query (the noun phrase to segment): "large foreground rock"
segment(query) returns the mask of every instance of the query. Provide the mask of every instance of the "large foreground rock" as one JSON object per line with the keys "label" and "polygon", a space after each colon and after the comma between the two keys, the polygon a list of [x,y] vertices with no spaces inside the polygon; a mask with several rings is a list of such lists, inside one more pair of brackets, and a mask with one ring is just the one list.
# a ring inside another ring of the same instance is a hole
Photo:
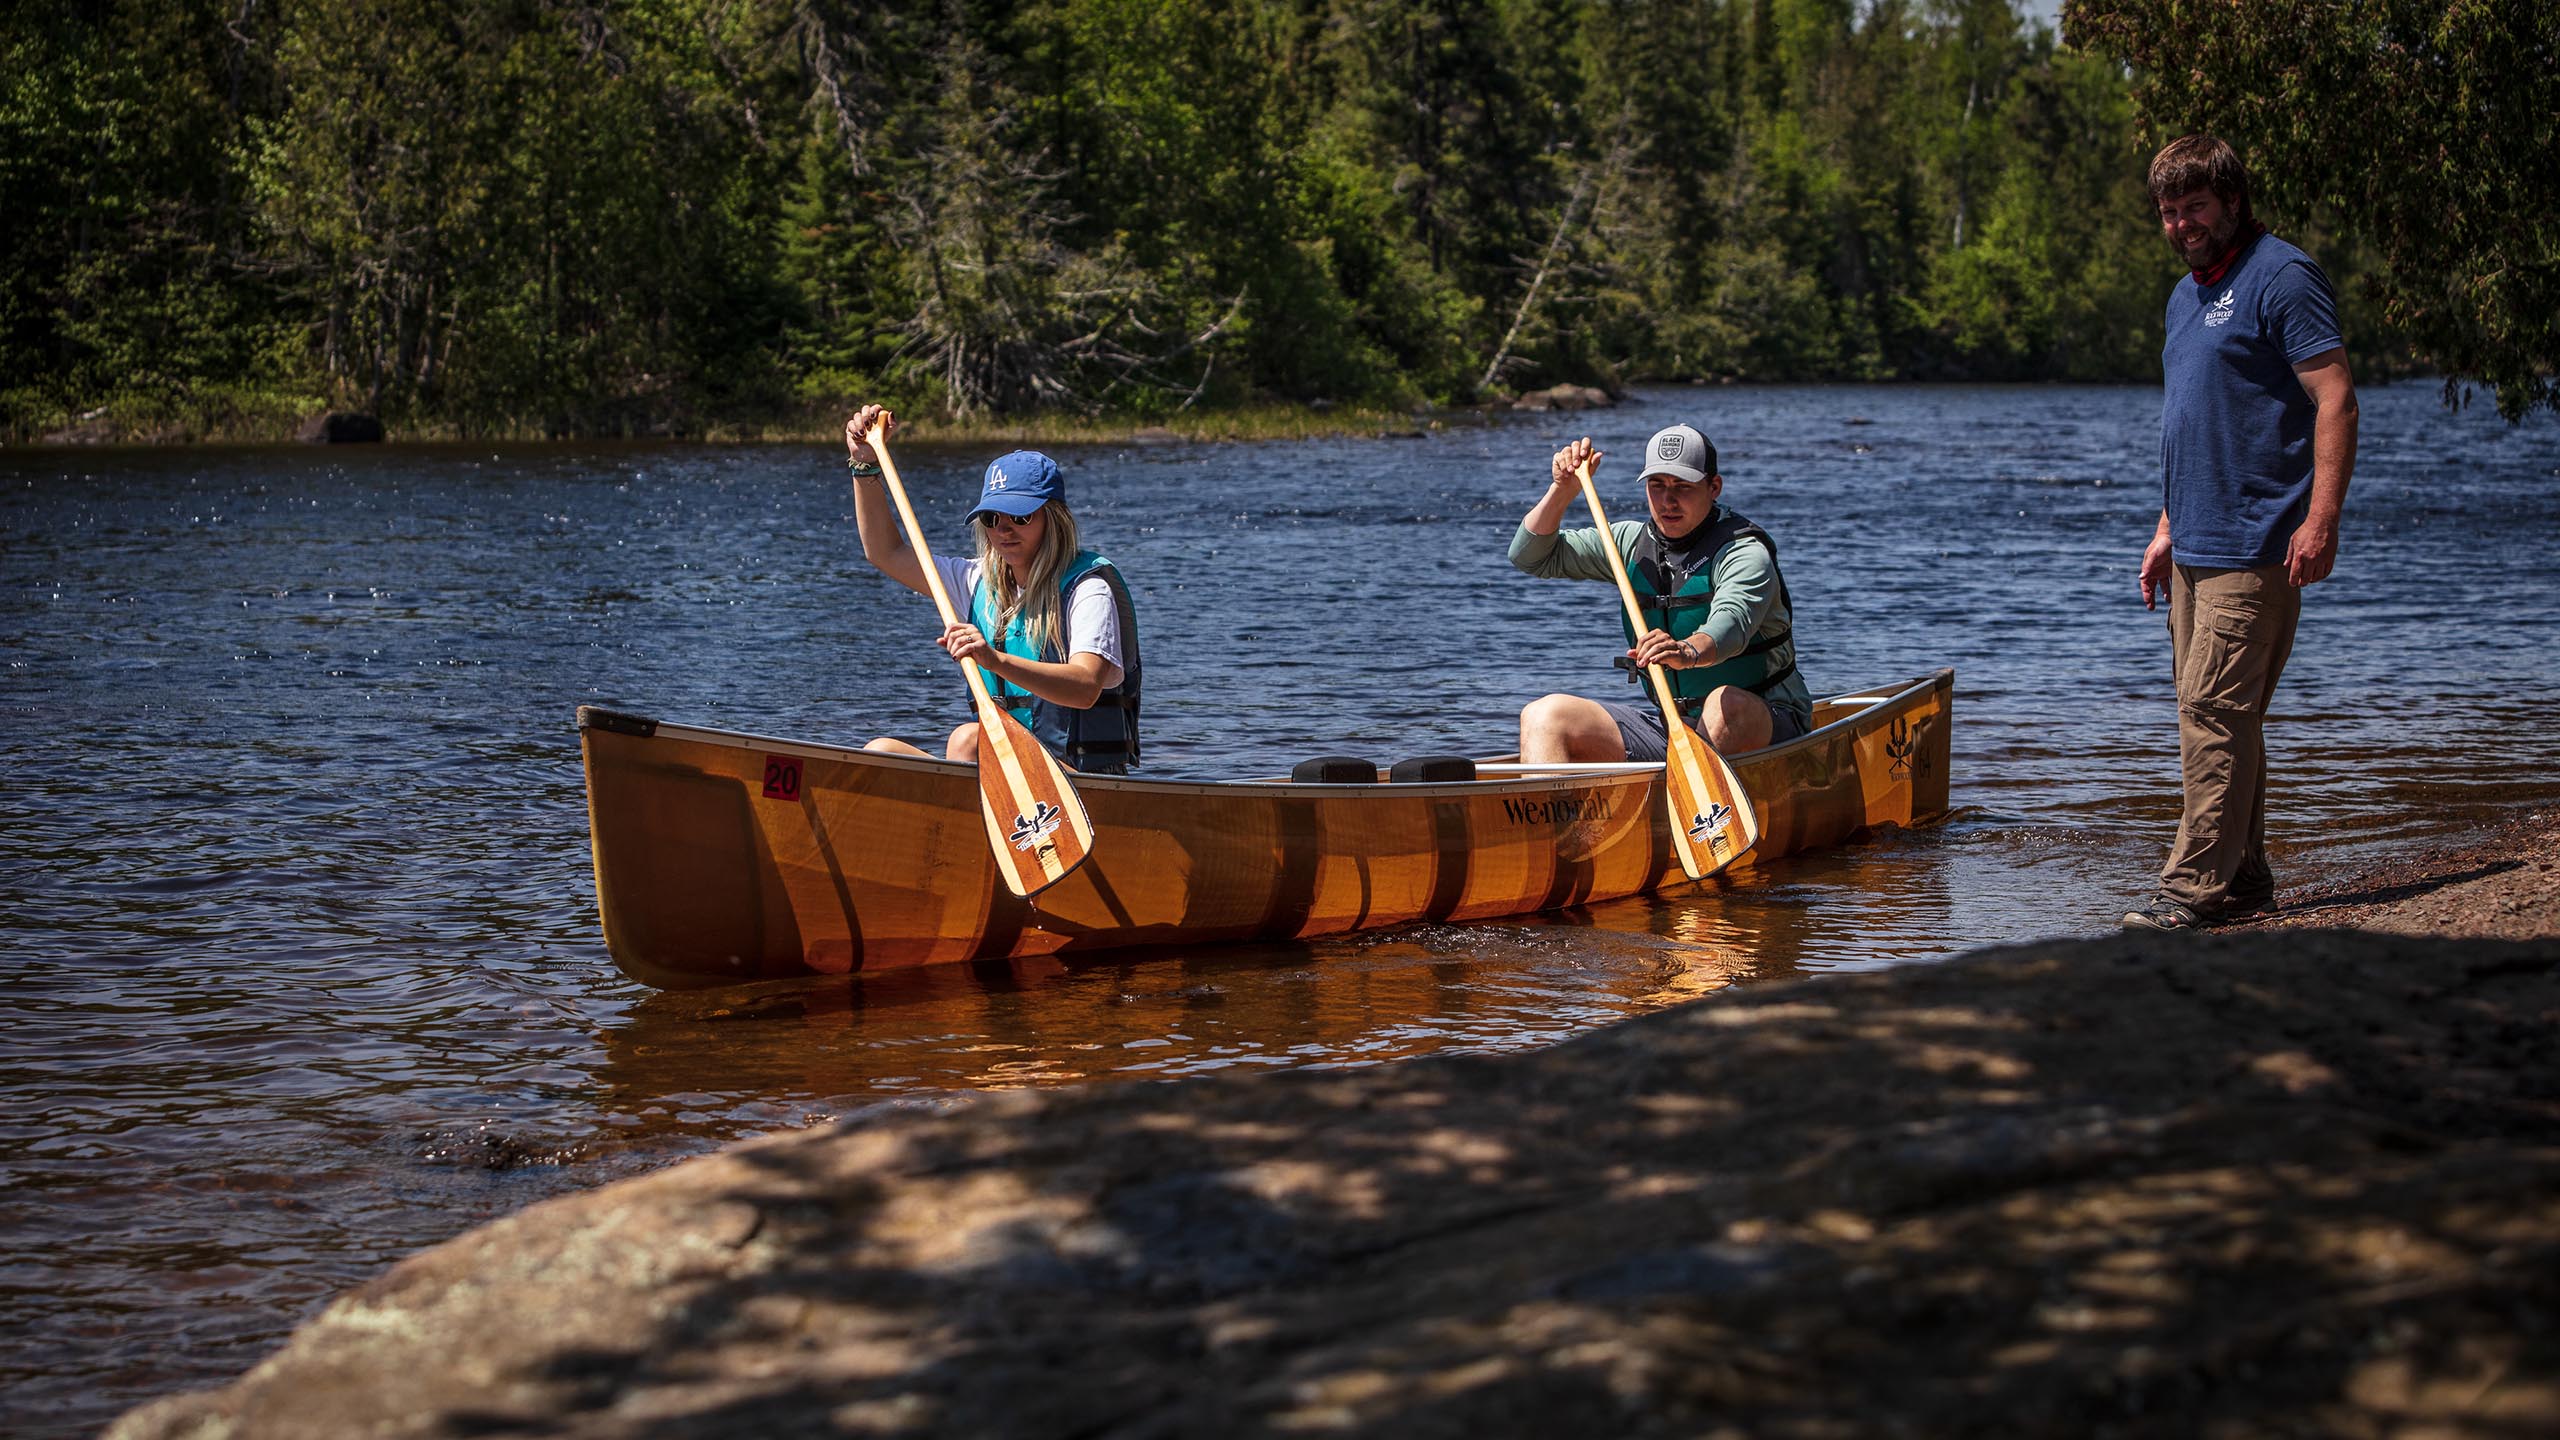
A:
{"label": "large foreground rock", "polygon": [[801,1434],[998,1436],[2271,1434],[2528,1436],[2560,1430],[2560,946],[2299,932],[2042,945],[1932,967],[1745,990],[1527,1055],[997,1096],[772,1138],[529,1211],[411,1259],[306,1325],[279,1354],[225,1391],[158,1402],[120,1421],[116,1437]]}

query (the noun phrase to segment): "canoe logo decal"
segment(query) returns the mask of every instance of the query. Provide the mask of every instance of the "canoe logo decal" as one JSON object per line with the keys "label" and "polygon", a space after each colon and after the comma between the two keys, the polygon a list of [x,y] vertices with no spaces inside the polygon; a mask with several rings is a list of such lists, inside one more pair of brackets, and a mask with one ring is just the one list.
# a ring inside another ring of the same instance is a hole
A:
{"label": "canoe logo decal", "polygon": [[1909,774],[1915,749],[1907,719],[1896,718],[1892,723],[1886,740],[1885,749],[1892,762],[1890,773]]}
{"label": "canoe logo decal", "polygon": [[1028,816],[1017,814],[1007,839],[1014,849],[1030,851],[1055,832],[1062,822],[1064,811],[1059,807],[1041,800]]}
{"label": "canoe logo decal", "polygon": [[1603,795],[1542,799],[1506,799],[1501,803],[1508,818],[1516,824],[1573,824],[1588,821],[1604,821],[1612,818],[1610,797]]}
{"label": "canoe logo decal", "polygon": [[1690,840],[1707,842],[1714,853],[1721,854],[1728,843],[1724,832],[1733,815],[1731,807],[1720,802],[1712,805],[1710,809],[1695,816],[1687,831]]}

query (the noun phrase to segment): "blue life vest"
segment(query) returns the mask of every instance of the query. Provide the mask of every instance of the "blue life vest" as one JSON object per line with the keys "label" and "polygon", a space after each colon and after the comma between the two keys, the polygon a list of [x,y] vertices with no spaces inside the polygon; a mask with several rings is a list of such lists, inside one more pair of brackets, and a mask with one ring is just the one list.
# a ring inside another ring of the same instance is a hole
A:
{"label": "blue life vest", "polygon": [[[1683,641],[1703,627],[1714,600],[1713,562],[1735,543],[1755,539],[1768,549],[1777,590],[1776,602],[1743,651],[1708,666],[1665,671],[1684,712],[1695,713],[1707,695],[1720,686],[1733,685],[1762,696],[1796,673],[1791,604],[1777,561],[1776,542],[1763,529],[1720,504],[1705,528],[1674,545],[1648,522],[1626,550],[1629,574],[1647,624]],[[1622,619],[1631,648],[1637,632]]]}
{"label": "blue life vest", "polygon": [[[1135,768],[1139,759],[1138,719],[1142,671],[1134,606],[1125,583],[1113,563],[1092,550],[1080,550],[1060,578],[1058,599],[1062,629],[1070,591],[1084,577],[1099,574],[1108,584],[1119,616],[1123,677],[1117,685],[1104,689],[1092,707],[1078,710],[1055,705],[1005,681],[990,670],[983,672],[994,698],[1051,751],[1080,772],[1116,774]],[[1033,644],[1022,608],[998,633],[996,599],[988,576],[982,571],[971,595],[970,619],[990,643],[1013,657],[1058,664],[1066,657]]]}

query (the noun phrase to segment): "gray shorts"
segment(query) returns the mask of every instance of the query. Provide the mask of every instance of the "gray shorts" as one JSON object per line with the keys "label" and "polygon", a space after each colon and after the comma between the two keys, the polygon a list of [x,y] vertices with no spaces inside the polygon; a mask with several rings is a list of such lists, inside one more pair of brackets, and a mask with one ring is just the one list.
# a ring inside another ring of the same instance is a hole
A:
{"label": "gray shorts", "polygon": [[[1629,761],[1659,761],[1667,759],[1668,742],[1661,711],[1653,703],[1597,700],[1617,725]],[[1773,746],[1808,734],[1807,718],[1789,709],[1771,704]]]}

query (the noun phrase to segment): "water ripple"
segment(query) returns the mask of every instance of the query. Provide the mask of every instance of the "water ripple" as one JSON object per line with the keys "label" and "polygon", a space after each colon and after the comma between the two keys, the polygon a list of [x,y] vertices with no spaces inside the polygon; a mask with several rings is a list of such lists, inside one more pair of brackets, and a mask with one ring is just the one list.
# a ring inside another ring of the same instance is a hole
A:
{"label": "water ripple", "polygon": [[[2158,508],[2156,390],[1780,387],[1655,392],[1627,411],[1512,418],[1411,440],[1065,450],[1083,527],[1133,578],[1149,651],[1149,757],[1157,774],[1275,773],[1312,754],[1504,750],[1519,705],[1555,688],[1625,696],[1610,591],[1519,578],[1502,551],[1563,440],[1593,433],[1615,515],[1642,513],[1628,458],[1659,425],[1692,418],[1719,441],[1733,503],[1778,534],[1817,690],[1958,667],[1954,818],[1780,865],[1755,885],[1666,894],[1497,925],[1430,926],[1315,945],[1210,949],[658,995],[623,980],[601,952],[572,719],[580,703],[833,742],[940,735],[966,711],[925,605],[861,563],[842,468],[822,447],[454,446],[0,454],[0,912],[10,948],[0,1052],[0,1408],[39,1433],[82,1433],[125,1404],[241,1371],[331,1295],[414,1249],[521,1206],[758,1132],[985,1088],[1520,1049],[1743,982],[1924,961],[1987,942],[2094,931],[2146,888],[2177,817],[2163,622],[2134,599],[2133,566]],[[2441,413],[2428,384],[2372,388],[2338,578],[2314,590],[2277,709],[2272,837],[2281,869],[2348,861],[2554,799],[2560,425]],[[939,543],[957,545],[987,446],[904,451],[919,512]]]}

